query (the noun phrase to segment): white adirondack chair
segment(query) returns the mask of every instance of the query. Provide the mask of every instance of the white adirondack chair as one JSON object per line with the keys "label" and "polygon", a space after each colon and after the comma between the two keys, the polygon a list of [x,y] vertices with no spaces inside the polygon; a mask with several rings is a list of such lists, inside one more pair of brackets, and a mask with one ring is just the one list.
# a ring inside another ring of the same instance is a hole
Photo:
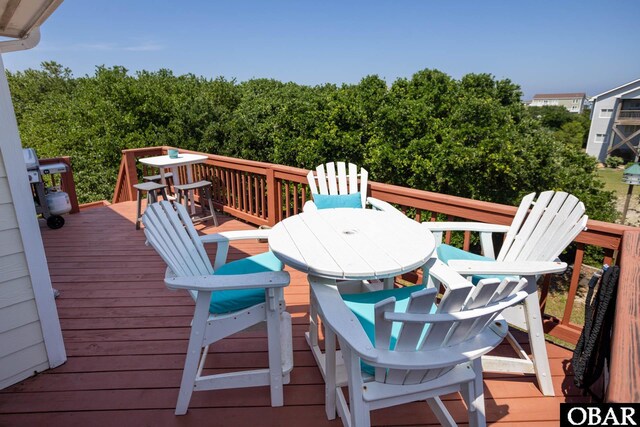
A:
{"label": "white adirondack chair", "polygon": [[[327,195],[345,195],[361,192],[361,207],[364,208],[368,203],[375,208],[379,203],[382,207],[387,203],[374,198],[367,197],[368,171],[362,167],[358,174],[358,168],[355,164],[349,163],[348,165],[343,162],[330,162],[325,165],[320,165],[316,167],[316,171],[310,171],[307,176],[308,183],[312,195],[318,194]],[[313,201],[307,201],[303,207],[303,212],[312,209],[317,209]]]}
{"label": "white adirondack chair", "polygon": [[[291,316],[285,310],[283,290],[289,283],[289,274],[281,270],[282,264],[269,259],[274,255],[266,253],[226,264],[229,242],[234,240],[267,238],[268,230],[233,231],[203,236],[198,235],[184,206],[163,201],[149,206],[143,217],[147,241],[158,253],[168,266],[165,277],[165,285],[171,289],[187,289],[196,302],[185,364],[175,414],[185,415],[193,391],[260,386],[270,385],[271,406],[283,406],[283,384],[289,383],[289,373],[293,366],[291,327]],[[209,345],[258,323],[267,322],[269,368],[212,375],[202,375]],[[210,262],[202,243],[218,243],[214,266]]]}
{"label": "white adirondack chair", "polygon": [[[476,287],[437,259],[432,259],[427,266],[430,278],[427,287],[412,293],[405,310],[396,310],[396,298],[392,297],[381,300],[374,307],[374,329],[366,333],[359,320],[343,302],[336,285],[325,284],[322,279],[310,279],[313,294],[326,327],[325,343],[327,368],[326,379],[326,411],[328,419],[334,419],[337,412],[346,427],[370,426],[370,410],[422,400],[426,400],[442,425],[456,425],[439,396],[459,391],[467,404],[470,426],[485,426],[483,383],[480,357],[495,348],[507,334],[509,328],[499,312],[526,298],[526,280],[505,279],[501,282],[497,279],[484,279]],[[344,363],[349,391],[349,405],[341,389],[345,384],[340,363]],[[434,311],[437,290],[440,284],[445,286],[445,294]],[[340,344],[342,358],[336,350],[336,335]],[[367,370],[360,362],[369,365]]]}
{"label": "white adirondack chair", "polygon": [[[534,203],[535,192],[524,197],[510,226],[469,222],[424,222],[424,226],[435,234],[438,257],[463,276],[473,276],[474,283],[482,277],[513,275],[526,278],[528,296],[524,304],[506,311],[504,315],[510,324],[528,331],[533,359],[531,360],[510,333],[508,339],[518,354],[518,358],[486,356],[483,360],[483,366],[486,371],[504,372],[535,373],[543,395],[553,396],[554,392],[546,348],[536,283],[539,276],[548,273],[558,273],[566,270],[566,263],[559,262],[558,257],[586,226],[588,218],[584,213],[586,208],[576,197],[564,192],[545,191],[541,193]],[[478,232],[484,257],[469,254],[447,245],[442,245],[442,233],[449,230],[456,231],[468,230]],[[494,255],[492,233],[507,233],[498,256]]]}

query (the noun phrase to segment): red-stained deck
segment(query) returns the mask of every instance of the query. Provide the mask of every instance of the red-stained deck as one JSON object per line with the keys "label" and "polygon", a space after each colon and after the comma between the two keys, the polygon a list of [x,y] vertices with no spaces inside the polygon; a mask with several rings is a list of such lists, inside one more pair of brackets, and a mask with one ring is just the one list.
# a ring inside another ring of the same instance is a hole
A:
{"label": "red-stained deck", "polygon": [[[64,365],[0,391],[0,426],[158,426],[305,425],[341,425],[340,421],[327,421],[325,417],[323,381],[303,337],[307,325],[308,291],[305,275],[291,270],[292,283],[285,291],[288,310],[293,316],[294,367],[290,384],[285,386],[285,407],[270,408],[267,387],[194,393],[187,416],[177,417],[173,414],[187,345],[193,302],[186,292],[168,291],[163,283],[165,265],[152,249],[145,246],[144,233],[134,229],[135,203],[129,202],[87,210],[66,217],[67,224],[59,231],[41,227],[53,284],[62,293],[57,302],[68,358]],[[485,374],[485,397],[488,422],[503,425],[558,426],[560,402],[584,400],[574,385],[570,368],[571,351],[549,343],[548,349],[557,398],[543,397],[537,388],[533,376]],[[257,330],[236,335],[212,346],[207,365],[222,370],[267,366],[265,331]],[[425,403],[415,403],[372,412],[373,425],[429,425],[438,423]],[[234,259],[264,251],[268,245],[254,241],[234,244],[229,258]],[[203,232],[252,228],[247,224],[228,217],[221,217],[221,228],[199,226]],[[458,423],[466,423],[466,412],[457,393],[445,399]]]}

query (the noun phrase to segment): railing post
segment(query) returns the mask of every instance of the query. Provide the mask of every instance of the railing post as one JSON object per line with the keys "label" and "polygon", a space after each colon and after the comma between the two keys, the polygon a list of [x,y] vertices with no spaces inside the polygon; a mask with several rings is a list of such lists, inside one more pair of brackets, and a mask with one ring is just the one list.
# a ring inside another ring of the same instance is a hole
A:
{"label": "railing post", "polygon": [[68,194],[70,201],[72,207],[70,213],[72,214],[77,213],[80,211],[78,202],[77,197],[73,175],[73,171],[70,158],[71,157],[65,156],[61,158],[62,162],[67,166],[67,172],[61,174],[61,184],[62,190]]}
{"label": "railing post", "polygon": [[620,259],[620,274],[617,288],[616,305],[611,343],[610,377],[605,400],[609,402],[640,402],[640,371],[638,367],[640,363],[640,318],[637,311],[640,306],[640,230],[624,231],[621,248]]}
{"label": "railing post", "polygon": [[266,171],[266,184],[267,196],[267,220],[269,226],[274,226],[278,221],[276,205],[276,195],[277,189],[274,169],[270,167]]}
{"label": "railing post", "polygon": [[125,164],[127,185],[129,192],[129,201],[135,200],[134,195],[136,192],[132,185],[138,184],[137,172],[135,155],[134,151],[122,150],[125,157]]}

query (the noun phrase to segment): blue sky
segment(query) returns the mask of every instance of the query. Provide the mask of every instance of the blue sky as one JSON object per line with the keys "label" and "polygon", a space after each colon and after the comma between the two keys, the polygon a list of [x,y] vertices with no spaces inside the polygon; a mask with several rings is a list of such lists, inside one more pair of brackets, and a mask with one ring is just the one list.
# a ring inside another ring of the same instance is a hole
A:
{"label": "blue sky", "polygon": [[193,0],[66,0],[42,27],[42,43],[31,51],[3,55],[6,68],[13,71],[38,67],[41,61],[54,60],[73,70],[75,76],[93,74],[96,65],[122,65],[132,71],[168,68],[178,74],[191,73],[208,77],[220,76],[241,81],[256,77],[263,77],[312,85],[326,83],[355,83],[368,74],[377,74],[389,83],[400,77],[407,77],[424,68],[436,68],[458,79],[466,73],[490,73],[499,78],[508,78],[521,86],[526,100],[536,93],[583,92],[593,95],[640,77],[640,27],[640,1],[636,0],[534,0],[451,0],[342,1],[326,0],[199,1]]}

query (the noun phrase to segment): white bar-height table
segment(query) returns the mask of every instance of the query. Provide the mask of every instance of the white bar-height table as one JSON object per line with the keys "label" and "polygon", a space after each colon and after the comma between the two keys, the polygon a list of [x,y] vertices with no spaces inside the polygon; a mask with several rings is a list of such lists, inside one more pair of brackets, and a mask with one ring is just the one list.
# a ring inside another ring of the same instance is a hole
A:
{"label": "white bar-height table", "polygon": [[[162,183],[166,184],[164,173],[165,168],[172,168],[174,183],[177,185],[181,184],[178,171],[178,166],[190,166],[186,168],[187,174],[187,183],[193,183],[193,175],[191,165],[195,164],[202,163],[207,159],[207,156],[198,154],[186,153],[180,153],[177,158],[172,158],[167,155],[143,158],[139,159],[140,162],[146,165],[154,167],[159,169]],[[188,192],[189,201],[191,208],[191,214],[195,216],[194,196],[192,191]]]}
{"label": "white bar-height table", "polygon": [[[379,279],[385,281],[385,288],[393,286],[394,277],[421,267],[432,257],[435,249],[435,240],[432,234],[417,222],[393,213],[364,209],[326,209],[302,213],[288,218],[275,225],[271,231],[268,238],[270,249],[283,263],[312,276],[323,278],[326,283],[340,287],[342,280],[366,280]],[[325,358],[318,345],[318,315],[313,301],[314,297],[310,293],[310,326],[306,338],[323,375],[325,375]]]}

